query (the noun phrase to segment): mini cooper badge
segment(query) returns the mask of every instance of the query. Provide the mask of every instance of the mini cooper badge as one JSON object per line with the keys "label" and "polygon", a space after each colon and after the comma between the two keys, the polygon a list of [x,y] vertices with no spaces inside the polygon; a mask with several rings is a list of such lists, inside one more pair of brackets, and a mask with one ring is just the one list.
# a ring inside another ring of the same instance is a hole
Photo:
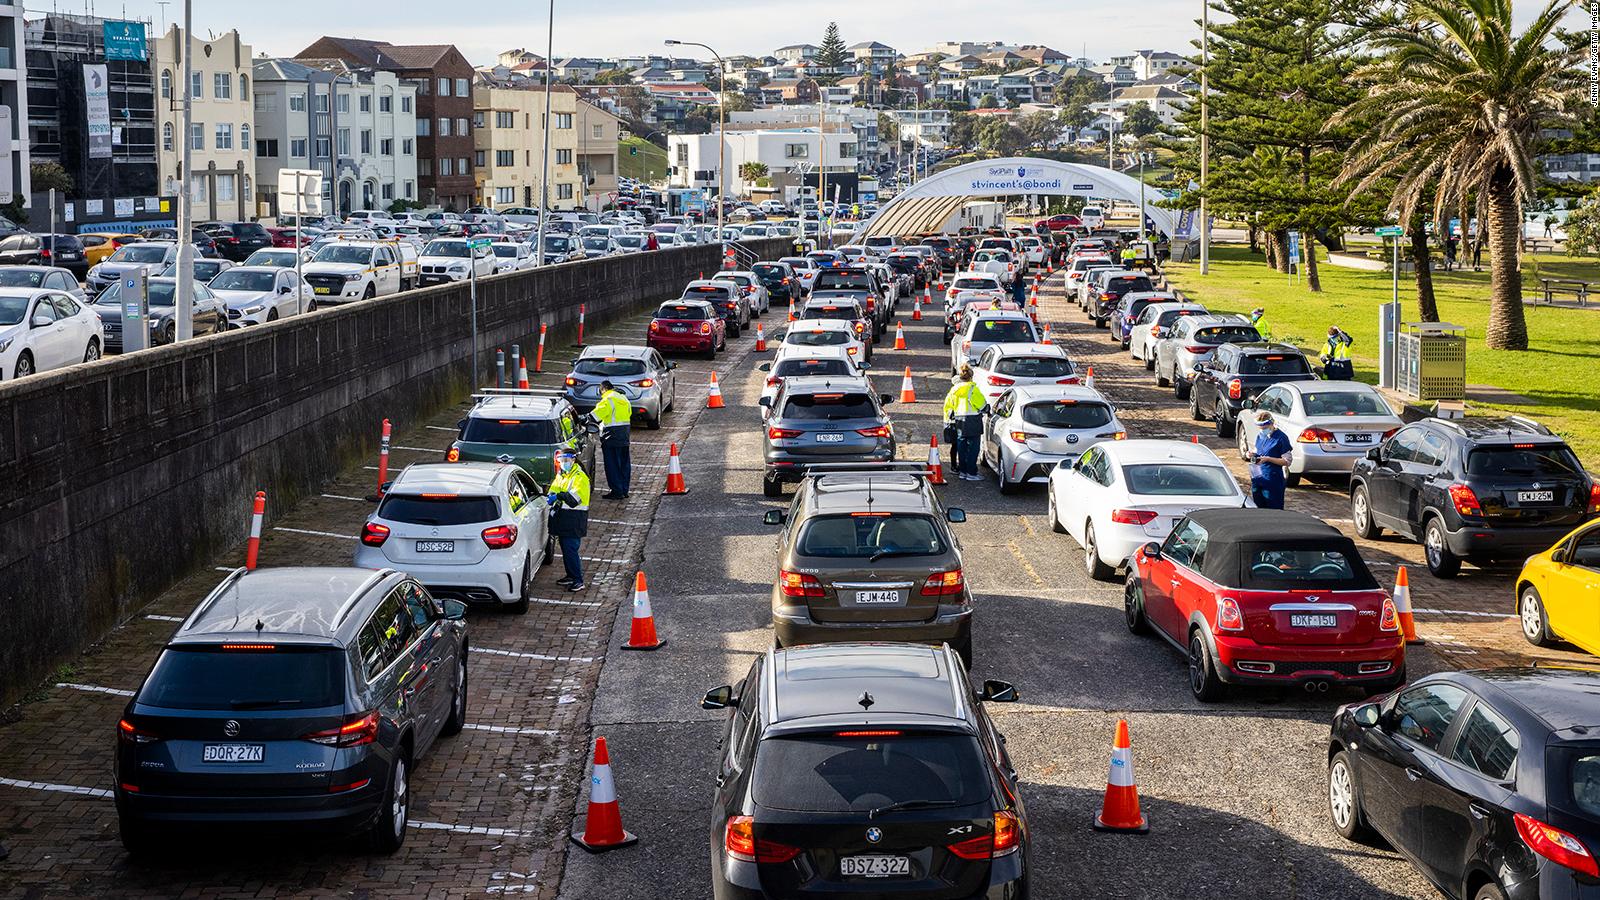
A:
{"label": "mini cooper badge", "polygon": [[882,840],[883,835],[880,828],[874,826],[867,829],[865,833],[865,837],[868,842],[876,844]]}
{"label": "mini cooper badge", "polygon": [[497,461],[503,464],[509,464],[514,461],[514,457],[509,454],[501,454],[496,457]]}

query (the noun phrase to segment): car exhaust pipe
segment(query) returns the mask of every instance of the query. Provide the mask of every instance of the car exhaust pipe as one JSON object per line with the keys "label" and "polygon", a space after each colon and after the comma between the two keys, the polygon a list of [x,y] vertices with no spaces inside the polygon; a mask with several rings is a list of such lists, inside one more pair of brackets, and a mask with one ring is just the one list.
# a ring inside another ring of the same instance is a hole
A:
{"label": "car exhaust pipe", "polygon": [[1330,682],[1323,680],[1313,680],[1304,683],[1304,690],[1308,693],[1326,693],[1330,687]]}

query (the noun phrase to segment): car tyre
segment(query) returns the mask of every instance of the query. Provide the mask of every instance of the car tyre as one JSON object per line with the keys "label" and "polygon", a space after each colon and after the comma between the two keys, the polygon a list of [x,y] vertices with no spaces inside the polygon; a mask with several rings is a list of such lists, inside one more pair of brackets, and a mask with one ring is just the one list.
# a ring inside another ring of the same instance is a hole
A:
{"label": "car tyre", "polygon": [[770,498],[780,498],[783,494],[783,486],[781,480],[769,474],[763,476],[763,496]]}
{"label": "car tyre", "polygon": [[653,416],[646,414],[645,419],[645,425],[648,430],[659,430],[662,426],[662,413],[659,412]]}
{"label": "car tyre", "polygon": [[1131,634],[1144,635],[1150,633],[1150,624],[1145,614],[1142,587],[1138,574],[1130,568],[1125,584],[1124,599],[1125,624]]}
{"label": "car tyre", "polygon": [[1206,703],[1216,702],[1225,698],[1226,686],[1218,675],[1214,663],[1204,639],[1197,628],[1191,630],[1189,641],[1189,671],[1191,691],[1195,698]]}
{"label": "car tyre", "polygon": [[1507,900],[1507,896],[1497,883],[1491,882],[1482,886],[1474,895],[1473,900]]}
{"label": "car tyre", "polygon": [[523,615],[528,613],[532,588],[532,575],[534,566],[530,555],[526,560],[522,571],[517,599],[509,607],[509,611],[514,614]]}
{"label": "car tyre", "polygon": [[1365,484],[1358,484],[1351,491],[1351,516],[1354,529],[1358,536],[1367,540],[1374,540],[1382,534],[1382,528],[1376,524],[1372,514],[1369,494]]}
{"label": "car tyre", "polygon": [[382,804],[369,832],[370,843],[376,852],[387,855],[396,852],[404,843],[409,824],[409,787],[410,761],[406,751],[402,746],[397,753],[389,773]]}
{"label": "car tyre", "polygon": [[1553,643],[1554,638],[1549,626],[1548,618],[1539,593],[1533,585],[1526,585],[1519,594],[1519,606],[1518,610],[1522,633],[1529,643],[1543,647]]}
{"label": "car tyre", "polygon": [[1236,430],[1236,424],[1228,414],[1223,410],[1219,408],[1214,419],[1216,435],[1220,438],[1232,438]]}
{"label": "car tyre", "polygon": [[1250,450],[1246,435],[1243,429],[1236,429],[1236,442],[1237,450],[1241,459],[1247,462]]}
{"label": "car tyre", "polygon": [[1009,479],[1007,473],[1007,467],[1004,463],[1003,455],[999,453],[997,448],[996,458],[992,466],[997,475],[999,493],[1003,495],[1014,495],[1021,491],[1022,485]]}
{"label": "car tyre", "polygon": [[1051,529],[1054,533],[1061,534],[1067,533],[1066,529],[1062,523],[1059,516],[1055,499],[1053,486],[1047,486],[1047,513],[1050,520]]}
{"label": "car tyre", "polygon": [[375,285],[369,283],[363,293],[362,299],[367,300],[371,300],[376,296]]}
{"label": "car tyre", "polygon": [[1347,840],[1363,843],[1370,842],[1375,835],[1366,821],[1361,807],[1353,764],[1348,752],[1341,750],[1333,755],[1329,763],[1327,789],[1330,819],[1336,831]]}
{"label": "car tyre", "polygon": [[1286,487],[1293,488],[1297,487],[1301,484],[1303,477],[1300,473],[1296,473],[1285,471],[1285,481]]}
{"label": "car tyre", "polygon": [[1179,400],[1186,400],[1190,398],[1192,394],[1192,385],[1185,379],[1178,375],[1174,369],[1174,373],[1172,381],[1175,398]]}
{"label": "car tyre", "polygon": [[1432,575],[1442,579],[1454,577],[1460,571],[1461,559],[1450,550],[1442,520],[1435,514],[1425,521],[1423,531],[1423,542],[1427,567]]}
{"label": "car tyre", "polygon": [[1166,388],[1173,385],[1172,381],[1161,373],[1159,367],[1155,368],[1156,374],[1156,383],[1158,387]]}
{"label": "car tyre", "polygon": [[276,309],[268,310],[268,314],[265,321],[269,322],[276,321],[279,317]]}
{"label": "car tyre", "polygon": [[1082,545],[1084,551],[1085,569],[1090,578],[1097,581],[1104,581],[1110,579],[1114,573],[1114,568],[1107,565],[1101,559],[1096,542],[1093,523],[1090,521],[1085,523],[1084,539]]}
{"label": "car tyre", "polygon": [[1189,410],[1190,418],[1194,421],[1204,421],[1206,417],[1202,413],[1200,408],[1198,396],[1191,390],[1189,393]]}
{"label": "car tyre", "polygon": [[458,661],[457,676],[450,709],[450,713],[441,730],[443,736],[452,736],[461,733],[466,723],[467,685],[467,645],[463,644]]}
{"label": "car tyre", "polygon": [[548,531],[547,526],[547,535],[539,565],[539,568],[543,568],[551,564],[554,560],[556,552],[556,539],[554,534]]}

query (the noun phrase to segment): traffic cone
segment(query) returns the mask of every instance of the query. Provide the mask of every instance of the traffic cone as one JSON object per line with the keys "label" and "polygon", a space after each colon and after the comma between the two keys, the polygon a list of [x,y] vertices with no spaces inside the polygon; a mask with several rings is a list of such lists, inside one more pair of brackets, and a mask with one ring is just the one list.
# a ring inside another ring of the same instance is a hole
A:
{"label": "traffic cone", "polygon": [[1041,341],[1042,344],[1048,345],[1052,344],[1050,332],[1050,325],[1047,321],[1042,327],[1043,331]]}
{"label": "traffic cone", "polygon": [[758,322],[757,325],[757,333],[755,349],[756,352],[765,352],[767,349],[763,324]]}
{"label": "traffic cone", "polygon": [[1407,567],[1403,565],[1398,567],[1397,580],[1393,595],[1393,601],[1396,608],[1404,639],[1407,644],[1421,644],[1425,643],[1416,633],[1413,610],[1410,599]]}
{"label": "traffic cone", "polygon": [[667,642],[657,638],[645,573],[640,570],[636,575],[636,583],[633,601],[633,608],[629,639],[622,649],[643,651],[656,650]]}
{"label": "traffic cone", "polygon": [[1094,375],[1094,371],[1092,366],[1088,367],[1084,381],[1084,386],[1092,390],[1095,386]]}
{"label": "traffic cone", "polygon": [[712,371],[710,379],[710,386],[706,409],[717,409],[724,408],[725,404],[719,386],[716,372]]}
{"label": "traffic cone", "polygon": [[929,483],[935,485],[943,485],[947,484],[943,471],[941,454],[939,449],[937,433],[930,435],[930,448],[928,456]]}
{"label": "traffic cone", "polygon": [[570,836],[572,841],[593,854],[627,846],[637,842],[637,837],[623,829],[605,737],[597,737],[595,742],[593,774],[590,779],[590,796],[584,830],[580,833],[575,830]]}
{"label": "traffic cone", "polygon": [[921,321],[923,317],[922,312],[922,299],[918,296],[914,302],[912,321]]}
{"label": "traffic cone", "polygon": [[1095,819],[1093,827],[1096,831],[1148,834],[1149,827],[1146,818],[1141,814],[1134,774],[1129,729],[1126,720],[1118,720],[1117,728],[1102,809]]}
{"label": "traffic cone", "polygon": [[1192,443],[1199,444],[1200,442],[1198,433],[1194,433],[1192,436]]}
{"label": "traffic cone", "polygon": [[912,403],[916,402],[916,398],[911,376],[910,367],[906,365],[904,373],[901,390],[900,402],[905,403]]}
{"label": "traffic cone", "polygon": [[905,339],[902,323],[896,323],[896,334],[895,343],[893,349],[902,351],[907,349]]}
{"label": "traffic cone", "polygon": [[787,321],[791,323],[796,321],[795,310],[795,304],[793,299],[791,296],[788,307],[788,312]]}
{"label": "traffic cone", "polygon": [[679,452],[677,443],[672,443],[670,447],[669,464],[664,495],[679,495],[688,493],[679,457]]}
{"label": "traffic cone", "polygon": [[529,389],[529,383],[527,365],[525,359],[520,359],[518,366],[518,382],[517,387],[520,389]]}

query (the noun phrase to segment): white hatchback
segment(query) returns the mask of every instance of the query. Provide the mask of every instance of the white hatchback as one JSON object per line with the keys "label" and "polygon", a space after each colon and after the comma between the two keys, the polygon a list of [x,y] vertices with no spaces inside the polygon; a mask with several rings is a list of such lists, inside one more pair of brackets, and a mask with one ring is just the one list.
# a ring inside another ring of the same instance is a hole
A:
{"label": "white hatchback", "polygon": [[996,472],[1001,493],[1010,493],[1031,482],[1045,482],[1062,462],[1072,460],[1100,442],[1124,440],[1126,431],[1110,401],[1094,389],[1080,386],[1048,384],[1009,388],[987,409],[979,457]]}
{"label": "white hatchback", "polygon": [[975,363],[984,350],[995,344],[1008,343],[1037,343],[1041,337],[1040,331],[1026,314],[1020,311],[986,309],[978,311],[976,315],[964,315],[960,334],[951,341],[951,373],[956,374],[963,365]]}
{"label": "white hatchback", "polygon": [[974,382],[990,402],[1012,387],[1054,384],[1075,385],[1080,383],[1080,377],[1062,345],[1020,342],[995,344],[988,347],[978,356],[974,366]]}

